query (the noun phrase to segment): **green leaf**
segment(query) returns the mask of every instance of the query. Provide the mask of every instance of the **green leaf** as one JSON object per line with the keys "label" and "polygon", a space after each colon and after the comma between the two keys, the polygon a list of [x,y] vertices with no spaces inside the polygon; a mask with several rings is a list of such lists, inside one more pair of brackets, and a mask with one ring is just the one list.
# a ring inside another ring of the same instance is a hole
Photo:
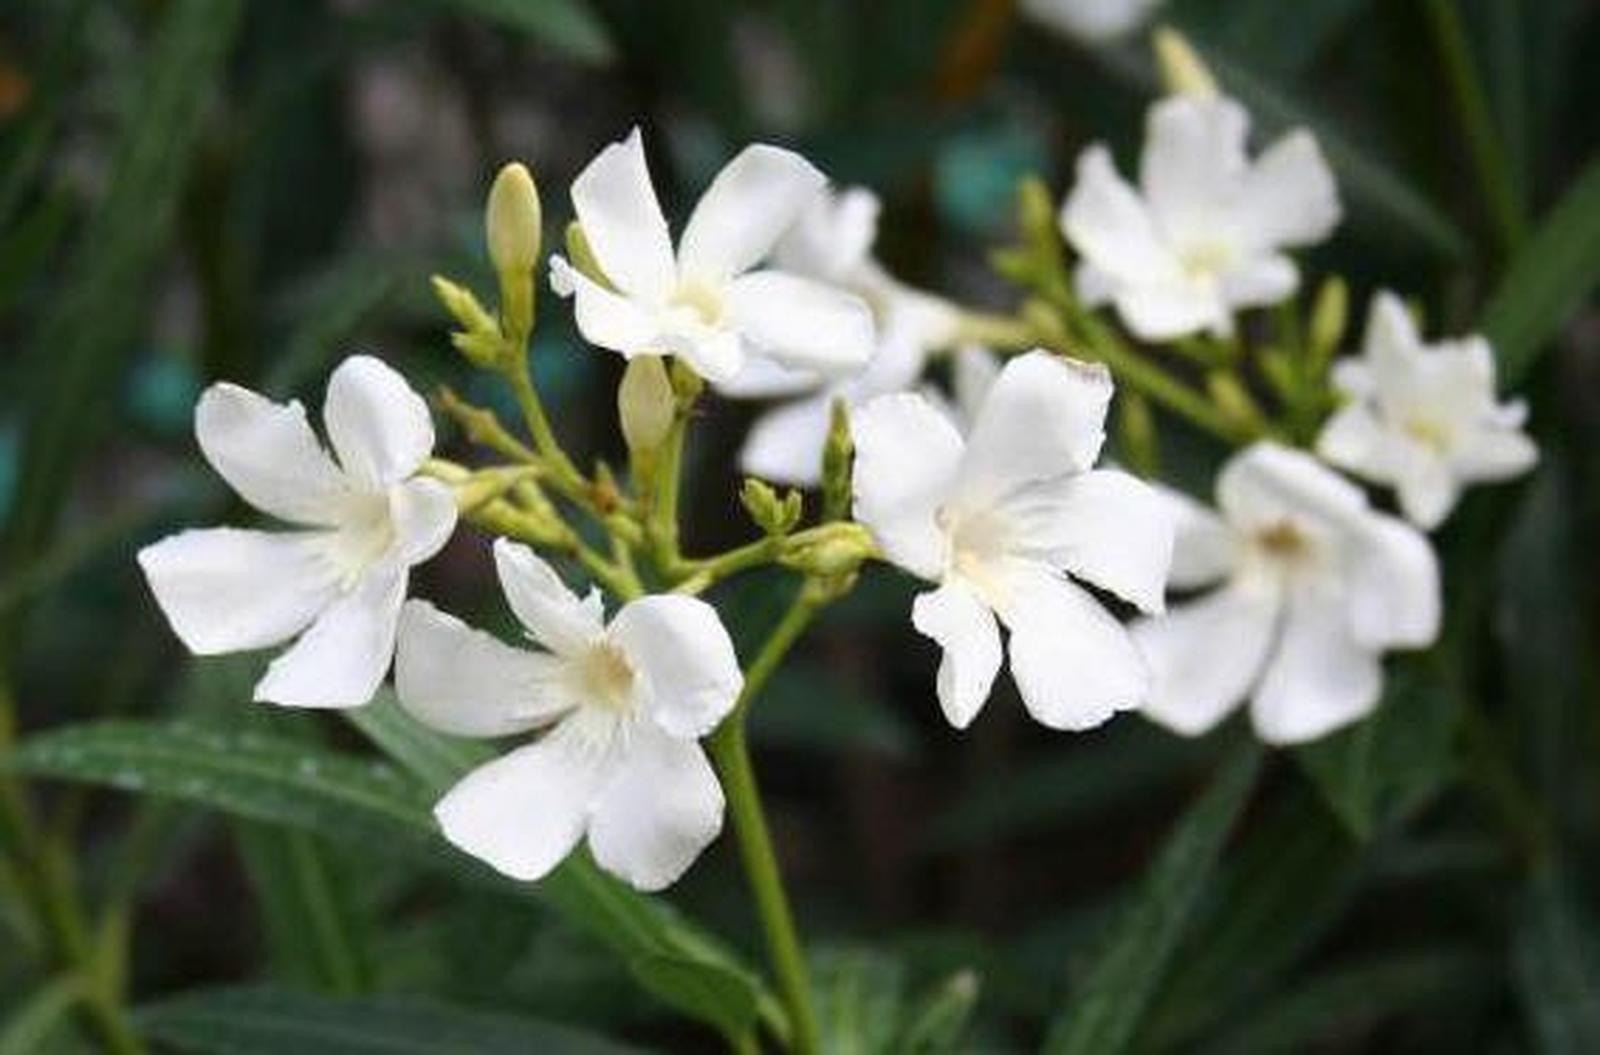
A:
{"label": "green leaf", "polygon": [[894,1050],[902,1055],[932,1055],[960,1050],[960,1043],[978,999],[980,986],[976,972],[963,968],[935,986],[909,1011]]}
{"label": "green leaf", "polygon": [[222,989],[189,994],[137,1008],[134,1023],[146,1037],[185,1052],[248,1055],[417,1055],[457,1052],[491,1055],[545,1051],[573,1055],[623,1055],[640,1050],[570,1027],[538,1020],[453,1007],[411,997],[344,1000],[263,989]]}
{"label": "green leaf", "polygon": [[286,981],[338,995],[351,995],[368,989],[372,967],[357,935],[361,928],[346,885],[341,880],[327,845],[308,834],[253,822],[237,822],[236,837],[263,916],[269,949]]}
{"label": "green leaf", "polygon": [[1393,954],[1329,970],[1289,986],[1281,996],[1253,1005],[1243,1024],[1200,1050],[1211,1055],[1244,1052],[1259,1055],[1320,1050],[1322,1045],[1337,1040],[1345,1046],[1383,1021],[1426,1007],[1432,1014],[1444,1007],[1461,1005],[1463,993],[1480,994],[1493,979],[1491,963],[1484,957],[1467,953],[1431,951]]}
{"label": "green leaf", "polygon": [[616,54],[604,26],[584,0],[429,0],[436,6],[467,15],[492,21],[513,30],[527,33],[574,58],[593,63],[610,62]]}
{"label": "green leaf", "polygon": [[1513,938],[1513,962],[1518,995],[1528,1017],[1537,1050],[1552,1055],[1580,1055],[1600,1051],[1600,933],[1589,910],[1576,898],[1565,876],[1553,866],[1546,866],[1532,877],[1522,895],[1518,921]]}
{"label": "green leaf", "polygon": [[890,1050],[902,1012],[905,973],[899,961],[875,949],[850,947],[819,950],[812,958],[813,989],[821,1034],[819,1044],[822,1051],[854,1055],[873,1055]]}
{"label": "green leaf", "polygon": [[1170,833],[1134,897],[1111,924],[1105,944],[1069,997],[1068,1005],[1051,1025],[1044,1050],[1059,1055],[1113,1055],[1126,1049],[1170,964],[1173,954],[1210,879],[1228,833],[1248,797],[1261,761],[1260,749],[1251,742],[1228,759],[1203,796],[1191,806]]}
{"label": "green leaf", "polygon": [[62,977],[44,985],[13,1009],[8,1009],[7,1017],[0,1024],[0,1055],[35,1055],[47,1049],[46,1044],[57,1032],[69,1024],[69,1015],[83,994],[83,985],[74,977]]}
{"label": "green leaf", "polygon": [[1519,387],[1541,354],[1600,282],[1600,161],[1591,162],[1558,202],[1544,217],[1510,262],[1506,274],[1485,308],[1480,327],[1495,348],[1500,368],[1502,385],[1508,389]]}
{"label": "green leaf", "polygon": [[135,80],[140,90],[120,131],[117,150],[107,167],[112,179],[64,269],[65,277],[31,342],[31,355],[50,368],[41,372],[46,387],[30,395],[36,411],[24,440],[17,511],[7,529],[5,556],[12,570],[27,566],[52,535],[58,513],[72,483],[75,462],[97,437],[104,407],[121,375],[116,360],[137,332],[151,302],[148,292],[173,229],[191,153],[232,43],[243,5],[237,0],[175,0],[161,9],[159,22]]}
{"label": "green leaf", "polygon": [[682,955],[664,954],[648,954],[632,957],[629,962],[630,969],[642,985],[665,1002],[699,1020],[713,1025],[723,1036],[735,1041],[751,1038],[759,1013],[758,991],[747,978],[717,965]]}

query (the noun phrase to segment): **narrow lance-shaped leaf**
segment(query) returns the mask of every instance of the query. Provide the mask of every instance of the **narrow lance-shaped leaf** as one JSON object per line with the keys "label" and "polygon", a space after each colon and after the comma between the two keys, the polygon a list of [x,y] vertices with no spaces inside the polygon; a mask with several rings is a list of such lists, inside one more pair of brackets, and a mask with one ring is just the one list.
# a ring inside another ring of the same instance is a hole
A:
{"label": "narrow lance-shaped leaf", "polygon": [[1053,1055],[1113,1055],[1126,1049],[1167,969],[1202,892],[1211,877],[1226,838],[1249,795],[1261,759],[1260,749],[1253,743],[1242,747],[1225,763],[1206,792],[1179,820],[1130,902],[1111,925],[1105,944],[1049,1030],[1045,1050]]}

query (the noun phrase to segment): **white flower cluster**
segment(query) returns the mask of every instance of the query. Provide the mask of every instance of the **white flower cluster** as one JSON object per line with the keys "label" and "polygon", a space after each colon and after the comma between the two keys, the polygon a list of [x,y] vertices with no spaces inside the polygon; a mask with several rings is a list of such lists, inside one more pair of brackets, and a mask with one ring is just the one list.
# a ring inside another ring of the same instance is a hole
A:
{"label": "white flower cluster", "polygon": [[[1185,735],[1206,731],[1247,698],[1258,735],[1273,744],[1309,741],[1369,713],[1381,694],[1383,652],[1428,645],[1438,633],[1441,585],[1434,553],[1421,531],[1370,507],[1364,493],[1311,455],[1263,440],[1235,455],[1219,473],[1216,515],[1191,500],[1099,463],[1114,380],[1108,368],[1033,349],[1001,366],[984,349],[957,349],[962,313],[952,303],[900,284],[873,257],[878,201],[866,190],[829,191],[819,170],[788,150],[751,145],[713,179],[674,248],[636,132],[603,150],[571,186],[582,251],[550,258],[550,284],[571,301],[584,339],[623,356],[675,355],[726,395],[788,398],[758,421],[741,455],[748,471],[780,482],[817,483],[835,400],[851,412],[854,514],[887,560],[933,586],[914,600],[910,622],[942,649],[936,696],[951,725],[966,728],[989,697],[1004,657],[1028,713],[1050,728],[1084,730],[1134,708]],[[355,355],[333,371],[323,414],[331,455],[310,429],[303,408],[220,383],[199,400],[195,428],[204,457],[246,502],[295,527],[281,533],[220,528],[182,533],[144,549],[139,558],[159,605],[182,641],[198,655],[264,648],[299,638],[269,666],[255,697],[291,707],[357,707],[369,701],[392,664],[400,703],[421,722],[455,736],[537,738],[467,776],[436,807],[443,833],[455,844],[515,878],[540,878],[585,838],[600,865],[646,890],[671,884],[720,831],[723,793],[698,741],[733,711],[744,684],[731,642],[714,609],[694,597],[666,593],[629,600],[608,620],[598,591],[580,599],[532,549],[502,538],[492,547],[501,585],[533,648],[513,647],[407,595],[409,569],[440,551],[458,519],[452,490],[423,473],[435,439],[425,403],[378,359]],[[1235,333],[1237,310],[1281,302],[1299,288],[1299,271],[1284,251],[1325,238],[1340,217],[1333,177],[1310,135],[1295,131],[1250,160],[1245,110],[1225,97],[1168,98],[1151,109],[1137,190],[1119,178],[1104,146],[1085,150],[1058,220],[1078,256],[1077,293],[1086,305],[1111,304],[1133,335],[1148,341]],[[1345,397],[1314,447],[1327,462],[1397,490],[1404,514],[1427,529],[1441,523],[1464,483],[1509,477],[1534,463],[1521,408],[1496,403],[1490,349],[1480,337],[1427,347],[1403,305],[1387,292],[1374,298],[1362,356],[1337,365],[1335,383]],[[920,382],[931,355],[954,351],[956,407]],[[1166,592],[1214,589],[1167,612]],[[1112,613],[1125,604],[1141,613],[1129,626]]]}

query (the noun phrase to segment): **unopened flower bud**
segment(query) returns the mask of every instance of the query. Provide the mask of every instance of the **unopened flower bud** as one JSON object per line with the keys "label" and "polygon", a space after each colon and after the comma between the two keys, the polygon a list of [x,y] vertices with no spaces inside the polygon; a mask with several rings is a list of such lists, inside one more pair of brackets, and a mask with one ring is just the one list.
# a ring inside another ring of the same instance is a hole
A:
{"label": "unopened flower bud", "polygon": [[635,459],[652,457],[666,439],[672,427],[677,409],[677,399],[661,357],[642,355],[629,361],[617,391],[618,410],[622,431],[629,450]]}
{"label": "unopened flower bud", "polygon": [[852,476],[854,449],[847,404],[841,399],[834,399],[830,409],[830,425],[823,451],[822,469],[823,521],[842,520],[849,512],[852,490]]}
{"label": "unopened flower bud", "polygon": [[803,511],[803,500],[799,492],[792,490],[780,497],[776,490],[764,481],[752,477],[745,480],[740,493],[740,500],[756,525],[769,535],[778,536],[787,534],[798,523]]}
{"label": "unopened flower bud", "polygon": [[1265,429],[1265,419],[1259,406],[1236,376],[1225,371],[1214,371],[1206,376],[1207,388],[1215,405],[1229,421],[1244,433],[1254,435]]}
{"label": "unopened flower bud", "polygon": [[1159,470],[1159,437],[1149,402],[1145,397],[1130,389],[1125,389],[1118,393],[1118,428],[1122,454],[1131,469],[1144,478],[1153,478]]}
{"label": "unopened flower bud", "polygon": [[1156,27],[1152,37],[1153,45],[1163,84],[1170,95],[1189,95],[1202,98],[1216,98],[1219,93],[1215,78],[1188,40],[1178,31],[1167,26]]}
{"label": "unopened flower bud", "polygon": [[463,330],[470,333],[485,331],[498,331],[497,323],[470,290],[439,275],[433,275],[430,281],[436,297]]}
{"label": "unopened flower bud", "polygon": [[1343,340],[1348,321],[1349,298],[1347,285],[1341,277],[1333,276],[1326,279],[1319,288],[1314,302],[1308,332],[1308,341],[1314,363],[1320,368],[1331,360]]}
{"label": "unopened flower bud", "polygon": [[542,210],[535,183],[527,167],[514,161],[502,167],[490,190],[485,217],[486,235],[491,262],[499,273],[530,274],[537,263],[541,241]]}

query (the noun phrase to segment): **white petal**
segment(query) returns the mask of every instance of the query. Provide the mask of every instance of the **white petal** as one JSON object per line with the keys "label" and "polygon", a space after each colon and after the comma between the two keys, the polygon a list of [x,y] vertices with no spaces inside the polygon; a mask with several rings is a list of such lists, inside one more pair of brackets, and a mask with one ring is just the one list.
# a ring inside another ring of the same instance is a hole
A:
{"label": "white petal", "polygon": [[815,197],[800,219],[783,236],[774,252],[774,261],[781,269],[837,283],[843,282],[850,273],[867,262],[876,236],[880,204],[876,195],[864,188],[854,187]]}
{"label": "white petal", "polygon": [[511,608],[532,638],[551,651],[569,657],[581,655],[604,633],[600,595],[594,591],[582,601],[567,587],[553,568],[527,546],[497,537],[493,549],[498,576]]}
{"label": "white petal", "polygon": [[1306,453],[1269,442],[1259,442],[1232,457],[1219,474],[1217,489],[1219,507],[1230,524],[1246,533],[1282,522],[1286,517],[1302,520],[1308,516],[1339,528],[1359,520],[1367,515],[1367,501],[1360,489]]}
{"label": "white petal", "polygon": [[1303,743],[1318,738],[1367,714],[1377,704],[1381,690],[1381,667],[1376,652],[1355,642],[1339,599],[1304,587],[1291,601],[1282,634],[1253,697],[1251,711],[1254,726],[1262,741],[1273,744]]}
{"label": "white petal", "polygon": [[710,733],[732,709],[743,686],[743,679],[730,637],[713,607],[695,597],[665,594],[643,597],[626,604],[612,621],[607,634],[625,653],[642,685],[641,704],[652,719],[667,733],[680,738],[696,738]]}
{"label": "white petal", "polygon": [[800,277],[776,271],[758,271],[737,277],[728,288],[729,307],[735,328],[762,353],[787,366],[836,375],[862,368],[872,355],[876,341],[870,308],[859,297]]}
{"label": "white petal", "polygon": [[763,413],[754,423],[740,451],[739,462],[743,472],[771,481],[801,486],[814,486],[821,478],[823,448],[829,431],[831,416],[831,392],[819,396],[795,401]]}
{"label": "white petal", "polygon": [[1239,103],[1224,97],[1207,98],[1191,95],[1175,95],[1154,104],[1147,114],[1145,142],[1140,163],[1140,186],[1166,236],[1179,242],[1215,240],[1227,219],[1225,212],[1247,170],[1245,144],[1249,118]]}
{"label": "white petal", "polygon": [[1001,664],[1002,655],[999,631],[995,617],[971,589],[959,581],[946,583],[936,590],[920,594],[914,599],[912,620],[916,630],[940,644],[943,651],[936,682],[939,702],[947,719],[955,728],[964,729],[969,725],[988,698]]}
{"label": "white petal", "polygon": [[1221,277],[1222,296],[1227,303],[1236,308],[1258,307],[1279,303],[1294,293],[1299,284],[1299,272],[1293,261],[1282,255],[1270,254],[1250,257],[1229,268]]}
{"label": "white petal", "polygon": [[222,382],[206,389],[195,408],[195,428],[199,445],[208,462],[246,502],[267,513],[293,523],[324,526],[338,525],[349,493],[348,481],[317,440],[298,401],[281,405],[245,388]]}
{"label": "white petal", "polygon": [[1400,506],[1409,521],[1427,530],[1432,530],[1444,522],[1460,497],[1460,485],[1446,462],[1431,451],[1413,450],[1394,476]]}
{"label": "white petal", "polygon": [[1042,565],[1016,560],[1007,571],[1004,587],[1009,599],[1001,615],[1011,633],[1009,647],[1012,674],[1028,712],[1039,722],[1054,729],[1083,730],[1103,724],[1118,711],[1139,707],[1149,694],[1150,674],[1127,629],[1110,615],[1089,593]]}
{"label": "white petal", "polygon": [[823,190],[827,178],[797,153],[764,144],[754,144],[744,149],[724,167],[698,202],[681,239],[678,261],[682,274],[720,282],[745,272],[772,253],[779,240]]}
{"label": "white petal", "polygon": [[576,270],[562,257],[552,255],[550,259],[551,279],[553,288],[568,290],[574,297],[574,317],[581,336],[590,343],[628,357],[659,350],[660,339],[659,328],[652,314],[634,301],[604,288]]}
{"label": "white petal", "polygon": [[597,864],[641,890],[661,890],[676,881],[720,832],[724,802],[721,788],[699,744],[676,739],[642,722],[630,730],[617,767],[594,806],[589,829],[589,844]]}
{"label": "white petal", "polygon": [[611,753],[590,741],[575,722],[560,723],[536,743],[518,749],[476,769],[455,785],[435,807],[434,813],[446,838],[459,848],[512,878],[527,881],[540,879],[566,857],[584,833],[590,810],[611,770]]}
{"label": "white petal", "polygon": [[656,305],[664,302],[674,287],[677,279],[669,233],[650,179],[639,130],[634,128],[625,140],[608,145],[574,180],[570,193],[576,216],[597,263],[609,281],[622,292]]}
{"label": "white petal", "polygon": [[218,528],[180,532],[142,549],[137,558],[156,600],[174,631],[192,653],[208,655],[263,648],[285,641],[306,627],[337,594],[336,574],[320,555],[316,533],[274,533]]}
{"label": "white petal", "polygon": [[393,655],[398,620],[408,582],[404,566],[381,565],[367,572],[350,590],[326,608],[290,649],[273,661],[255,689],[254,700],[296,707],[335,708],[359,707],[370,700],[385,676]]}
{"label": "white petal", "polygon": [[937,510],[949,497],[962,456],[962,440],[949,420],[924,398],[913,394],[892,394],[873,399],[852,413],[852,430],[856,451],[853,472],[854,516],[870,530],[890,561],[925,579],[939,579],[945,559],[945,536],[935,520]]}
{"label": "white petal", "polygon": [[1174,545],[1174,524],[1169,504],[1144,482],[1119,470],[1092,470],[1051,485],[1048,522],[1023,545],[1024,551],[1048,560],[1052,564],[1149,612],[1162,610]]}
{"label": "white petal", "polygon": [[1038,351],[1013,359],[1001,371],[973,425],[961,467],[960,489],[962,502],[972,508],[985,506],[1028,484],[1087,470],[1094,465],[1104,439],[1104,424],[1113,386],[1110,373],[1102,364],[1089,365]]}
{"label": "white petal", "polygon": [[1078,159],[1076,182],[1064,205],[1059,219],[1064,235],[1077,251],[1100,272],[1120,282],[1172,281],[1182,274],[1177,260],[1158,232],[1147,208],[1134,190],[1117,174],[1108,150],[1098,143],[1085,150]]}
{"label": "white petal", "polygon": [[1262,669],[1274,640],[1281,601],[1277,580],[1251,576],[1229,584],[1197,600],[1170,609],[1166,615],[1136,621],[1131,628],[1134,640],[1150,666],[1151,690],[1143,711],[1153,720],[1181,734],[1193,737],[1207,732],[1243,701]]}
{"label": "white petal", "polygon": [[1182,492],[1159,485],[1152,485],[1167,506],[1167,514],[1174,524],[1173,557],[1167,584],[1177,590],[1197,589],[1214,583],[1230,574],[1239,563],[1239,540],[1231,528],[1209,509]]}
{"label": "white petal", "polygon": [[1381,397],[1408,387],[1415,362],[1421,351],[1421,340],[1415,321],[1402,300],[1392,292],[1385,290],[1375,294],[1370,304],[1361,353],[1371,369],[1374,394]]}
{"label": "white petal", "polygon": [[1519,476],[1531,469],[1538,461],[1537,445],[1527,436],[1513,428],[1497,427],[1485,427],[1475,430],[1453,453],[1453,466],[1462,480],[1469,481],[1499,481]]}
{"label": "white petal", "polygon": [[1329,419],[1316,439],[1316,453],[1331,464],[1376,481],[1392,480],[1393,466],[1391,461],[1387,431],[1367,400],[1358,399],[1343,406]]}
{"label": "white petal", "polygon": [[330,440],[345,472],[370,489],[385,487],[410,477],[430,454],[434,444],[434,428],[425,402],[396,371],[372,356],[358,355],[345,358],[330,379],[323,414]]}
{"label": "white petal", "polygon": [[557,689],[559,659],[547,654],[537,654],[505,644],[420,600],[405,603],[399,627],[395,665],[395,686],[401,706],[416,719],[434,729],[455,736],[498,737],[531,730],[563,714],[575,702]]}
{"label": "white petal", "polygon": [[682,358],[703,378],[715,385],[723,385],[739,375],[751,360],[738,333],[730,329],[713,329],[698,325],[686,330],[666,330],[658,337],[659,351]]}
{"label": "white petal", "polygon": [[1232,332],[1232,317],[1217,285],[1185,280],[1172,280],[1149,283],[1129,284],[1119,287],[1113,299],[1119,315],[1132,333],[1145,341],[1159,342],[1199,332],[1203,330],[1226,336]]}
{"label": "white petal", "polygon": [[730,378],[714,383],[719,394],[732,398],[776,398],[801,394],[815,390],[825,380],[813,371],[786,367],[761,356],[745,357],[743,366]]}
{"label": "white petal", "polygon": [[1440,574],[1437,559],[1425,535],[1391,516],[1370,515],[1353,544],[1347,588],[1351,627],[1357,640],[1370,648],[1423,647],[1433,643],[1439,631],[1441,600]]}
{"label": "white petal", "polygon": [[952,360],[952,392],[962,420],[969,426],[977,419],[979,411],[1000,374],[1002,363],[998,356],[986,348],[969,346],[957,351]]}
{"label": "white petal", "polygon": [[1297,129],[1279,139],[1256,159],[1244,181],[1235,203],[1235,222],[1245,240],[1259,248],[1297,247],[1318,243],[1327,237],[1339,221],[1341,213],[1334,176],[1311,133]]}
{"label": "white petal", "polygon": [[420,563],[434,556],[448,541],[457,523],[457,505],[451,489],[441,481],[419,477],[405,482],[391,489],[388,499],[397,550],[402,560],[408,564]]}

